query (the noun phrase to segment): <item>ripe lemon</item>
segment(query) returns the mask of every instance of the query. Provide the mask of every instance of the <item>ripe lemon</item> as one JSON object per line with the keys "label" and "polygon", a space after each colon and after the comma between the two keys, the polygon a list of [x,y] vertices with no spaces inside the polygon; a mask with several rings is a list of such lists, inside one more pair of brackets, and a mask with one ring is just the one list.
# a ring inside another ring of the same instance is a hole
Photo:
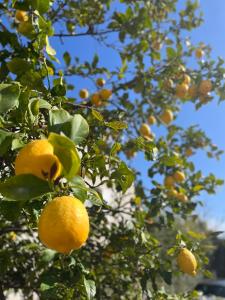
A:
{"label": "ripe lemon", "polygon": [[189,86],[191,82],[191,79],[189,75],[185,74],[184,73],[183,82],[183,83]]}
{"label": "ripe lemon", "polygon": [[108,89],[102,89],[99,93],[101,99],[107,101],[105,100],[109,100],[110,99],[112,95],[112,91]]}
{"label": "ripe lemon", "polygon": [[45,206],[40,216],[38,224],[38,234],[41,241],[45,246],[49,248],[57,251],[61,253],[68,254],[72,250],[79,249],[86,241],[88,237],[89,231],[89,217],[86,209],[82,202],[78,199],[71,196],[63,196],[61,197],[57,197],[55,198]]}
{"label": "ripe lemon", "polygon": [[191,85],[188,91],[187,95],[189,99],[195,99],[196,98],[198,94],[198,90],[196,85],[192,85],[192,87]]}
{"label": "ripe lemon", "polygon": [[195,54],[196,58],[200,59],[204,56],[204,52],[201,48],[197,48],[195,52]]}
{"label": "ripe lemon", "polygon": [[151,130],[149,126],[147,125],[149,124],[143,123],[140,128],[139,130],[141,135],[144,137],[148,137],[151,136]]}
{"label": "ripe lemon", "polygon": [[186,95],[188,91],[189,88],[187,84],[185,83],[181,83],[183,84],[178,84],[176,87],[176,96],[181,99],[183,99]]}
{"label": "ripe lemon", "polygon": [[212,82],[209,80],[205,80],[201,81],[201,82],[199,86],[199,90],[200,94],[205,95],[207,95],[212,89]]}
{"label": "ripe lemon", "polygon": [[26,174],[32,174],[42,179],[54,180],[58,178],[62,171],[62,166],[58,158],[54,153],[53,147],[47,140],[43,139],[44,140],[35,140],[27,144],[18,154],[15,161],[15,175]]}
{"label": "ripe lemon", "polygon": [[193,150],[190,148],[189,148],[185,150],[185,155],[188,157],[193,155]]}
{"label": "ripe lemon", "polygon": [[154,125],[156,122],[156,118],[153,116],[149,116],[148,121],[148,122],[150,125]]}
{"label": "ripe lemon", "polygon": [[177,258],[177,262],[180,270],[183,272],[188,274],[194,276],[196,275],[197,263],[196,259],[192,252],[187,249],[188,248],[185,248],[181,249]]}
{"label": "ripe lemon", "polygon": [[178,194],[177,190],[172,187],[171,188],[168,192],[169,193],[167,193],[169,197],[176,198]]}
{"label": "ripe lemon", "polygon": [[161,119],[164,123],[168,125],[169,124],[173,121],[173,115],[172,111],[168,109],[169,110],[166,110],[162,113],[161,118]]}
{"label": "ripe lemon", "polygon": [[185,194],[181,193],[177,193],[176,198],[182,202],[184,203],[188,201],[188,198]]}
{"label": "ripe lemon", "polygon": [[175,182],[174,183],[174,178],[171,176],[166,176],[164,180],[164,185],[168,188],[172,188],[173,187]]}
{"label": "ripe lemon", "polygon": [[88,90],[84,89],[81,89],[79,93],[80,98],[85,99],[87,99],[89,97],[89,93]]}
{"label": "ripe lemon", "polygon": [[102,78],[98,78],[96,81],[97,86],[102,87],[105,85],[105,80]]}
{"label": "ripe lemon", "polygon": [[103,104],[98,93],[94,93],[91,97],[91,100],[92,104],[96,106],[97,107],[101,106]]}
{"label": "ripe lemon", "polygon": [[184,173],[180,171],[176,171],[173,176],[173,177],[176,183],[177,182],[179,183],[185,181],[185,177],[186,178]]}
{"label": "ripe lemon", "polygon": [[18,10],[17,9],[15,16],[16,20],[19,22],[24,22],[28,21],[29,18],[26,11]]}
{"label": "ripe lemon", "polygon": [[167,79],[169,80],[165,80],[163,83],[163,88],[166,90],[171,90],[169,89],[173,88],[174,83],[172,79]]}

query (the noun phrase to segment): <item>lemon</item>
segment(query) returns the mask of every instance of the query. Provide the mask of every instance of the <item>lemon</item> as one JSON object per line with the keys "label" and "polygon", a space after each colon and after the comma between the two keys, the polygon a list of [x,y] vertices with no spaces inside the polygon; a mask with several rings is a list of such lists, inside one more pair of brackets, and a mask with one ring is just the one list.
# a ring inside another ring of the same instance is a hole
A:
{"label": "lemon", "polygon": [[98,93],[94,93],[91,97],[91,101],[93,105],[95,105],[97,107],[102,105],[102,102]]}
{"label": "lemon", "polygon": [[108,89],[102,89],[99,93],[100,98],[103,100],[105,100],[105,101],[110,99],[112,95],[112,91]]}
{"label": "lemon", "polygon": [[168,125],[169,124],[173,121],[173,114],[171,110],[168,109],[164,111],[161,116],[161,120],[166,124]]}
{"label": "lemon", "polygon": [[193,150],[190,148],[189,148],[185,150],[185,155],[188,157],[193,155]]}
{"label": "lemon", "polygon": [[61,253],[68,254],[73,250],[78,249],[85,243],[88,237],[89,231],[89,217],[86,209],[82,202],[78,199],[71,196],[62,196],[55,198],[45,206],[40,216],[38,223],[38,234],[41,241],[45,246],[49,248],[57,251]]}
{"label": "lemon", "polygon": [[177,190],[172,187],[171,188],[168,192],[168,196],[174,198],[176,198],[178,194]]}
{"label": "lemon", "polygon": [[149,116],[148,121],[148,122],[150,125],[154,125],[156,122],[156,118],[153,116]]}
{"label": "lemon", "polygon": [[186,178],[184,173],[180,171],[176,171],[173,176],[173,177],[175,181],[176,182],[180,183],[185,181],[185,177]]}
{"label": "lemon", "polygon": [[166,176],[164,180],[164,185],[168,188],[172,188],[174,185],[174,178],[171,176]]}
{"label": "lemon", "polygon": [[183,83],[189,86],[190,82],[191,84],[191,79],[189,75],[185,74],[183,78]]}
{"label": "lemon", "polygon": [[180,84],[179,83],[176,87],[176,96],[181,99],[185,97],[187,93],[189,88],[188,84],[184,83]]}
{"label": "lemon", "polygon": [[16,20],[19,22],[24,22],[28,21],[29,18],[26,11],[18,10],[17,9],[15,16]]}
{"label": "lemon", "polygon": [[32,174],[42,179],[54,180],[58,178],[62,171],[62,166],[58,158],[54,153],[53,147],[47,140],[43,139],[44,140],[35,140],[27,144],[18,154],[15,161],[15,175],[26,174]]}
{"label": "lemon", "polygon": [[181,193],[177,193],[176,198],[182,202],[184,203],[188,201],[188,198],[185,194]]}
{"label": "lemon", "polygon": [[186,248],[182,248],[179,253],[178,258],[177,256],[177,261],[179,268],[181,271],[190,275],[194,276],[196,275],[197,263],[196,259],[192,252],[190,251]]}
{"label": "lemon", "polygon": [[204,56],[204,52],[201,48],[197,48],[195,52],[195,54],[196,58],[200,59]]}
{"label": "lemon", "polygon": [[198,90],[196,85],[191,85],[188,91],[187,95],[189,99],[195,99],[196,98],[198,94]]}
{"label": "lemon", "polygon": [[81,89],[79,93],[80,98],[85,99],[87,99],[89,97],[89,93],[88,90],[84,89]]}
{"label": "lemon", "polygon": [[98,78],[96,81],[97,86],[102,87],[105,85],[105,80],[102,78]]}
{"label": "lemon", "polygon": [[149,126],[147,125],[149,124],[143,123],[140,128],[140,130],[139,130],[141,135],[144,136],[149,136],[151,134],[151,130]]}
{"label": "lemon", "polygon": [[201,81],[201,82],[199,86],[199,90],[200,94],[205,95],[207,95],[212,89],[212,84],[210,80],[205,80]]}

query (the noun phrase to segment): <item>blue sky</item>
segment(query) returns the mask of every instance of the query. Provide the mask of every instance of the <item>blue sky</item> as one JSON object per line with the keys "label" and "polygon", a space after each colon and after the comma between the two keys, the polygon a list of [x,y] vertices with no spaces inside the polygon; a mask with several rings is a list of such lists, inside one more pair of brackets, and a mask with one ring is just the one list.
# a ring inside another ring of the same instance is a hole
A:
{"label": "blue sky", "polygon": [[[201,27],[190,33],[187,33],[191,38],[195,45],[201,41],[212,46],[212,58],[220,56],[225,58],[225,0],[203,0],[199,2],[204,15],[205,22]],[[196,112],[192,104],[185,104],[182,109],[180,114],[176,121],[177,124],[187,127],[193,124],[199,124],[202,129],[206,131],[208,135],[220,148],[225,149],[225,102],[219,105],[216,97],[210,104],[203,106],[200,110]],[[62,50],[69,47],[69,51],[85,60],[91,60],[93,57],[93,53],[97,53],[101,58],[100,63],[109,67],[113,65],[119,64],[120,61],[113,51],[107,50],[93,39],[89,37],[79,37],[72,39],[64,39],[64,44],[60,43],[59,39],[52,40],[52,44],[58,53],[58,58],[62,54]],[[208,221],[209,225],[217,229],[225,229],[225,185],[217,190],[216,195],[205,195],[201,198],[204,202],[204,207],[200,207],[196,210],[204,219]],[[220,161],[207,158],[203,151],[200,151],[191,158],[195,163],[198,169],[202,170],[203,174],[207,174],[211,172],[215,173],[219,178],[225,179],[225,155],[223,155]],[[150,180],[147,176],[147,166],[142,154],[138,154],[133,162],[133,166],[140,170],[146,185],[150,184]],[[77,92],[78,90],[87,86],[90,90],[94,88],[86,81],[78,78],[74,78],[76,88]],[[179,0],[179,6],[186,2],[183,0]],[[156,132],[159,130],[155,128]]]}

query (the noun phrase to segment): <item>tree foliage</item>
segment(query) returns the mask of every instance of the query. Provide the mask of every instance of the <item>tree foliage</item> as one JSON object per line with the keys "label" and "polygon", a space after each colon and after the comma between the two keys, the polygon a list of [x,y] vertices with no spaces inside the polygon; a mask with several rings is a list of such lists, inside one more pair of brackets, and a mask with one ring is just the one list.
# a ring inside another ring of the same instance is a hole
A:
{"label": "tree foliage", "polygon": [[[202,190],[213,195],[217,186],[223,183],[212,174],[204,174],[196,168],[190,157],[192,152],[205,151],[209,158],[218,158],[223,153],[198,126],[192,124],[187,128],[183,128],[175,121],[182,107],[189,102],[198,109],[214,99],[215,94],[224,101],[224,62],[220,57],[217,61],[210,59],[210,47],[201,43],[194,45],[186,36],[203,22],[202,16],[198,9],[198,2],[188,0],[179,11],[177,0],[125,1],[101,0],[69,1],[31,0],[4,0],[0,5],[1,22],[0,43],[0,158],[1,162],[0,205],[0,271],[1,299],[9,289],[22,290],[25,298],[29,299],[34,291],[43,299],[194,299],[195,293],[171,294],[164,288],[172,283],[175,276],[184,276],[177,268],[176,259],[180,246],[185,245],[194,252],[199,264],[199,272],[203,272],[207,260],[202,249],[202,237],[193,231],[177,229],[176,220],[189,218],[199,203]],[[84,247],[66,256],[45,248],[39,241],[36,233],[38,217],[45,203],[55,196],[70,193],[87,204],[91,223],[90,237]],[[29,174],[15,176],[14,161],[20,149],[31,140],[48,138],[63,166],[63,177],[53,183],[47,182]],[[92,59],[83,60],[76,53],[76,47],[65,46],[62,61],[55,45],[57,39],[63,43],[70,39],[73,45],[79,45],[79,39],[83,37],[96,40],[106,53],[107,60],[111,61],[110,52],[118,63],[104,64],[101,54],[93,52]],[[130,162],[135,161],[135,152],[143,152],[149,185],[145,185],[138,169],[132,168]],[[175,195],[164,181],[165,177],[171,176],[177,171],[183,171],[186,180],[176,183],[176,191],[180,198]],[[155,117],[154,133],[142,134],[141,125],[148,122],[149,115]],[[25,11],[27,19],[22,21],[15,17],[17,10]],[[175,120],[170,122],[162,116],[165,110],[169,110]],[[96,82],[101,77],[107,82],[103,87]],[[78,94],[87,85],[88,93]],[[112,197],[111,201],[105,198],[106,193]]]}

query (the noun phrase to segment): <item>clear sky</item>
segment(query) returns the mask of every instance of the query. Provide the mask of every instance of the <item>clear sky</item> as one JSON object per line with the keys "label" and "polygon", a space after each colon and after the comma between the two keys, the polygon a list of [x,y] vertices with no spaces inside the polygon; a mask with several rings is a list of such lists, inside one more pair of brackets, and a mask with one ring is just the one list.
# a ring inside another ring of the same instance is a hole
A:
{"label": "clear sky", "polygon": [[[191,38],[194,44],[201,42],[211,45],[213,58],[220,56],[225,59],[225,0],[203,0],[199,2],[204,15],[205,22],[201,27],[188,34]],[[216,97],[213,101],[196,112],[192,104],[185,104],[176,122],[182,126],[187,127],[193,124],[200,124],[200,127],[207,132],[208,136],[221,148],[225,150],[225,101],[218,105],[218,101]],[[58,53],[58,57],[62,55],[62,50],[67,48],[83,60],[91,60],[93,57],[93,53],[97,53],[101,58],[100,63],[109,67],[114,66],[119,63],[119,58],[116,57],[115,52],[112,53],[90,37],[79,37],[72,39],[65,39],[63,44],[57,39],[52,40],[53,45]],[[204,203],[204,207],[200,207],[196,210],[204,219],[208,221],[209,225],[218,230],[225,230],[225,186],[218,188],[216,195],[203,195],[201,199]],[[203,151],[200,151],[191,158],[195,163],[198,169],[202,169],[203,175],[212,172],[219,178],[225,179],[225,155],[222,156],[220,161],[207,158]],[[148,185],[149,179],[147,176],[147,166],[142,154],[138,154],[132,164],[136,168],[141,171],[145,184]],[[76,78],[74,80],[78,91],[82,88],[88,86],[89,89],[95,88],[90,86],[90,82],[86,82],[82,79]],[[179,6],[186,2],[183,0],[179,0]]]}

